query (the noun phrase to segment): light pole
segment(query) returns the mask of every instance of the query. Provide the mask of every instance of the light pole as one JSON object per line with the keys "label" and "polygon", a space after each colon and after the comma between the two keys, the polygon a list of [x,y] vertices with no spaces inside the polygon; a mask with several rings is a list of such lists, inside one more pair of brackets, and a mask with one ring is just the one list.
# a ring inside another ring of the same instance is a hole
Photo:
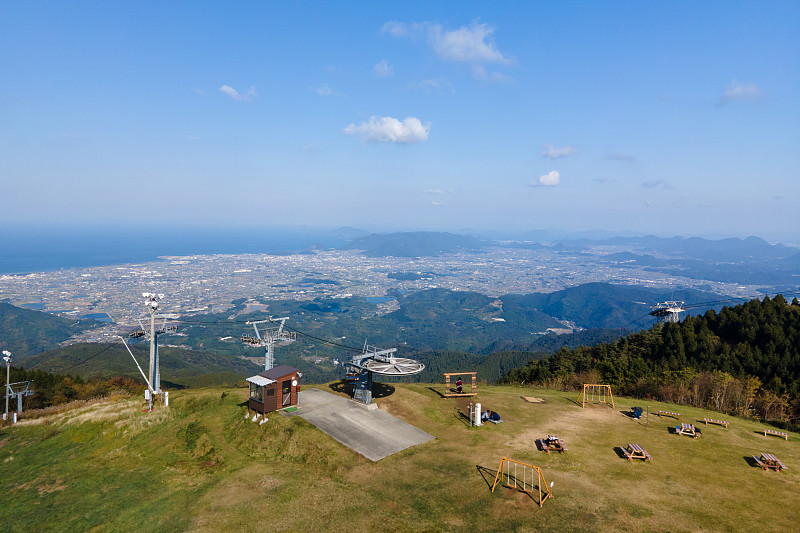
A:
{"label": "light pole", "polygon": [[6,381],[5,402],[5,409],[4,420],[8,420],[9,402],[9,394],[10,372],[10,366],[12,358],[10,352],[6,350],[2,351],[3,359],[6,363],[7,367],[7,377]]}

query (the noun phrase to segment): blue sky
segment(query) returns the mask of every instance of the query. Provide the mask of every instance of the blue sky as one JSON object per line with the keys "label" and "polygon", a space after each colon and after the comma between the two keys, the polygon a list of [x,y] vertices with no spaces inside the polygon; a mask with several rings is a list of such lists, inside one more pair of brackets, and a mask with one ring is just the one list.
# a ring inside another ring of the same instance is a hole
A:
{"label": "blue sky", "polygon": [[800,2],[790,2],[24,2],[0,3],[0,224],[134,224],[146,221],[168,224],[353,226],[373,230],[519,230],[536,229],[634,231],[661,235],[758,236],[800,243]]}

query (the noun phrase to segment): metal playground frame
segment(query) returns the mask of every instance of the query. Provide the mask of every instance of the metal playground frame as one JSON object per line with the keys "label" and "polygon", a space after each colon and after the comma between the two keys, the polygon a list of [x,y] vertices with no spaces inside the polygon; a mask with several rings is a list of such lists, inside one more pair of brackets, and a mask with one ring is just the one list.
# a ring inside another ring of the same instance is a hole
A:
{"label": "metal playground frame", "polygon": [[517,489],[528,494],[533,498],[534,491],[538,491],[539,497],[538,504],[541,508],[545,500],[552,496],[552,484],[547,484],[542,471],[539,467],[507,458],[502,457],[497,472],[495,480],[491,488],[492,493],[498,484],[511,488]]}
{"label": "metal playground frame", "polygon": [[614,404],[613,397],[610,385],[600,384],[584,384],[582,392],[578,399],[584,408],[587,400],[591,403],[595,403],[595,396],[597,399],[597,403],[605,403],[607,406],[610,402],[611,407],[614,408]]}

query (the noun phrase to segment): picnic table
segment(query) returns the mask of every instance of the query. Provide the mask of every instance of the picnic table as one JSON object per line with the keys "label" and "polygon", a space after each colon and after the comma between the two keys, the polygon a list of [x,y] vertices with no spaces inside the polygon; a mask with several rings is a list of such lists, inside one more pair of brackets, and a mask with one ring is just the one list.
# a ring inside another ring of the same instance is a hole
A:
{"label": "picnic table", "polygon": [[682,422],[680,426],[675,426],[676,433],[680,435],[685,435],[690,436],[694,438],[698,438],[698,432],[696,428],[691,424]]}
{"label": "picnic table", "polygon": [[542,450],[547,452],[548,454],[552,451],[557,451],[560,453],[562,453],[568,449],[564,446],[564,442],[558,437],[554,435],[548,435],[546,438],[538,439],[537,443],[538,442]]}
{"label": "picnic table", "polygon": [[760,457],[754,456],[753,457],[759,467],[763,468],[765,470],[773,469],[776,471],[787,468],[775,455],[766,453],[762,453]]}
{"label": "picnic table", "polygon": [[629,443],[626,448],[622,448],[623,453],[630,462],[635,458],[641,459],[645,461],[650,460],[651,457],[640,445],[636,444]]}

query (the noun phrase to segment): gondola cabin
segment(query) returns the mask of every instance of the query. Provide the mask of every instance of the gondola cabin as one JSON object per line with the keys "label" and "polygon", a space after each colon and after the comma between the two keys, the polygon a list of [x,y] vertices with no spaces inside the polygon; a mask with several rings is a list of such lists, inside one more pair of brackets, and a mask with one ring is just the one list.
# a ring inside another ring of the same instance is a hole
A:
{"label": "gondola cabin", "polygon": [[250,386],[250,393],[248,405],[249,409],[261,413],[266,413],[293,406],[297,404],[300,374],[297,369],[287,365],[281,365],[246,379]]}

